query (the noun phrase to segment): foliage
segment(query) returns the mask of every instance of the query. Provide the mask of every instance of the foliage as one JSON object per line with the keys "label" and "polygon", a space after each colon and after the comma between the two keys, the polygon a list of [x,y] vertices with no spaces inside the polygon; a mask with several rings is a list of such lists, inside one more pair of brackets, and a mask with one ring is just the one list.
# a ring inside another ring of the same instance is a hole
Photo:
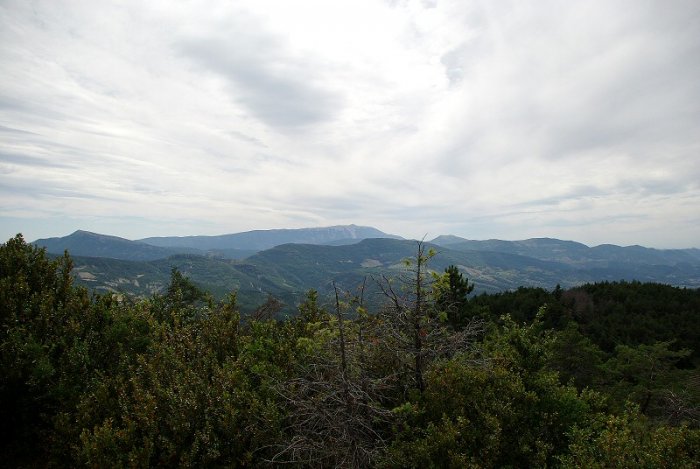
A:
{"label": "foliage", "polygon": [[606,354],[589,338],[581,333],[578,325],[574,322],[569,322],[563,329],[554,333],[551,345],[551,353],[548,359],[549,367],[558,372],[562,382],[567,383],[571,382],[579,389],[599,386],[604,378],[601,371]]}
{"label": "foliage", "polygon": [[655,415],[659,414],[663,395],[668,391],[679,391],[673,386],[681,381],[680,377],[687,374],[687,370],[680,370],[675,367],[678,361],[690,355],[690,350],[675,351],[670,349],[671,342],[657,342],[651,345],[640,345],[636,346],[618,345],[613,356],[605,364],[604,369],[608,375],[610,392],[611,396],[617,396],[619,400],[626,398],[638,404],[642,413]]}
{"label": "foliage", "polygon": [[539,330],[538,325],[522,327],[506,319],[508,327],[492,332],[486,339],[485,350],[464,354],[436,364],[428,374],[427,387],[424,399],[403,410],[405,422],[390,450],[387,466],[410,467],[519,467],[552,465],[558,455],[566,454],[569,441],[566,433],[576,425],[586,423],[599,406],[598,397],[590,393],[579,394],[574,387],[560,385],[555,372],[545,369],[542,355],[550,338]]}
{"label": "foliage", "polygon": [[435,281],[433,284],[433,293],[436,299],[436,308],[442,313],[446,314],[446,318],[453,327],[458,328],[462,327],[468,323],[470,318],[468,296],[474,289],[474,285],[469,283],[456,266],[450,265],[445,270],[444,274],[440,276],[435,275]]}
{"label": "foliage", "polygon": [[697,467],[700,456],[700,395],[696,353],[698,292],[632,283],[601,284],[569,290],[520,289],[510,293],[466,299],[471,286],[454,267],[432,277],[427,265],[435,255],[420,244],[401,275],[381,277],[385,304],[376,312],[364,302],[365,282],[357,295],[345,293],[332,281],[336,300],[328,307],[316,291],[309,291],[292,319],[275,320],[280,303],[271,297],[254,316],[241,318],[236,293],[217,303],[184,272],[173,270],[165,292],[136,302],[111,294],[89,296],[86,290],[73,284],[69,256],[51,258],[18,236],[0,246],[0,419],[2,461],[8,466],[99,467],[233,467],[268,466],[283,462],[305,467]]}
{"label": "foliage", "polygon": [[8,451],[19,453],[18,458],[28,449],[28,443],[43,436],[48,429],[47,415],[54,414],[64,401],[75,399],[69,389],[75,385],[64,366],[70,367],[70,371],[80,371],[81,365],[67,358],[82,359],[79,349],[83,345],[72,332],[80,327],[76,320],[89,304],[86,291],[72,288],[71,261],[67,255],[53,260],[48,259],[43,251],[25,243],[19,234],[0,247],[0,376],[0,423],[2,442],[7,445]]}
{"label": "foliage", "polygon": [[571,433],[570,453],[560,458],[563,468],[692,468],[698,467],[700,460],[700,430],[692,430],[685,426],[677,427],[664,426],[660,427],[651,426],[634,406],[619,415],[608,416],[586,427],[575,427]]}

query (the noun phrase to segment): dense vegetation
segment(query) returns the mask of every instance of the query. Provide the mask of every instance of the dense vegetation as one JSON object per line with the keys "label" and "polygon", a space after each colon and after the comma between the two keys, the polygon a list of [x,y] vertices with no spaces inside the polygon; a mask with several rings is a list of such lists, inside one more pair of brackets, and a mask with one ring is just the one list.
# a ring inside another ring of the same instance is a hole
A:
{"label": "dense vegetation", "polygon": [[431,256],[421,245],[401,276],[370,279],[382,293],[384,307],[369,311],[365,304],[365,285],[350,293],[336,288],[328,304],[311,290],[295,316],[282,321],[274,319],[280,305],[272,299],[250,315],[241,318],[234,293],[219,303],[175,269],[166,292],[141,301],[90,294],[73,283],[69,256],[53,259],[18,236],[0,246],[0,428],[4,463],[15,466],[145,467],[150,466],[265,466],[283,463],[308,467],[697,467],[700,461],[699,358],[700,291],[637,283],[603,283],[567,290],[518,289],[514,292],[468,298],[472,286],[454,267],[441,275],[427,274]]}

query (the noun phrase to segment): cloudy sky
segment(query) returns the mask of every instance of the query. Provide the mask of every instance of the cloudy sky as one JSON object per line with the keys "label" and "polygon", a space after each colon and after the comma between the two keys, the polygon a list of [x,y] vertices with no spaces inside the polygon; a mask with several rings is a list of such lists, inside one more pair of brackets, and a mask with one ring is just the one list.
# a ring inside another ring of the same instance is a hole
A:
{"label": "cloudy sky", "polygon": [[27,239],[66,235],[79,228],[133,239],[157,235],[219,234],[257,229],[361,223],[410,238],[451,233],[472,239],[550,237],[576,240],[592,245],[608,242],[662,247],[700,247],[700,1],[628,1],[400,1],[361,0],[275,1],[0,1],[0,6],[0,234],[4,240],[21,231]]}

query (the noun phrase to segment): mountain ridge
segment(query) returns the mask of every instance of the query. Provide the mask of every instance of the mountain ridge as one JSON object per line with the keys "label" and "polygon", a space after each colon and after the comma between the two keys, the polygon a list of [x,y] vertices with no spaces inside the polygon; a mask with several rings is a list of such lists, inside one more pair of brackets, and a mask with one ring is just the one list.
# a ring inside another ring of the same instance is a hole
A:
{"label": "mountain ridge", "polygon": [[[58,256],[67,248],[75,262],[74,276],[78,282],[95,291],[120,293],[141,298],[161,291],[167,286],[173,266],[219,298],[234,289],[249,311],[271,294],[293,307],[310,288],[328,294],[334,281],[342,288],[351,289],[369,277],[396,276],[405,270],[404,260],[415,256],[418,241],[390,238],[359,237],[380,231],[369,227],[353,227],[356,238],[347,238],[348,231],[331,227],[332,236],[321,229],[244,231],[246,237],[268,233],[267,243],[290,238],[311,240],[317,243],[282,243],[263,250],[217,249],[201,250],[186,246],[174,247],[153,246],[143,242],[79,230],[65,238],[50,238],[33,242]],[[446,234],[424,244],[426,248],[433,248],[438,254],[431,259],[430,268],[439,273],[449,265],[456,265],[476,287],[476,292],[498,292],[526,286],[551,289],[558,284],[565,288],[591,282],[624,280],[662,283],[681,287],[700,288],[700,249],[660,250],[638,246],[623,247],[609,244],[589,247],[581,243],[550,238],[534,238],[518,241],[489,240],[477,241]]]}
{"label": "mountain ridge", "polygon": [[46,248],[49,253],[62,254],[66,249],[77,256],[92,257],[102,257],[125,260],[150,260],[161,259],[178,254],[192,254],[229,259],[242,259],[262,250],[291,242],[315,244],[331,244],[336,245],[351,244],[369,238],[385,237],[399,240],[399,236],[385,233],[373,227],[350,225],[338,225],[327,227],[292,229],[260,230],[211,236],[157,237],[134,240],[79,229],[67,236],[38,239],[31,243]]}
{"label": "mountain ridge", "polygon": [[470,240],[452,235],[441,235],[430,241],[435,244],[457,250],[470,250],[507,252],[545,260],[552,260],[578,266],[599,267],[607,265],[611,262],[624,262],[643,265],[675,265],[679,263],[689,263],[693,265],[700,265],[700,250],[695,248],[679,249],[662,249],[650,248],[638,245],[622,246],[611,244],[603,244],[591,247],[576,241],[561,240],[554,238],[532,238],[524,240],[506,241],[494,239],[484,240]]}
{"label": "mountain ridge", "polygon": [[98,257],[137,261],[145,261],[168,257],[180,253],[204,253],[191,249],[181,249],[177,250],[156,246],[111,235],[100,234],[82,230],[77,230],[68,236],[48,238],[35,240],[31,244],[46,248],[47,252],[55,254],[61,254],[66,250],[75,256]]}
{"label": "mountain ridge", "polygon": [[373,227],[351,224],[309,228],[257,230],[213,236],[154,237],[145,238],[138,240],[158,247],[189,247],[202,250],[234,248],[238,249],[261,250],[268,249],[278,245],[289,243],[314,244],[324,244],[341,241],[358,240],[369,238],[389,238],[400,239],[401,237],[383,232]]}
{"label": "mountain ridge", "polygon": [[[193,281],[220,298],[235,290],[245,310],[251,310],[271,294],[293,308],[310,288],[329,295],[334,281],[341,289],[352,290],[366,279],[398,276],[405,272],[404,260],[415,257],[417,241],[376,238],[363,240],[355,244],[338,246],[288,243],[261,251],[243,260],[222,259],[190,254],[178,254],[167,258],[148,261],[130,261],[101,258],[75,257],[74,274],[78,282],[96,291],[119,293],[144,297],[163,290],[167,285],[172,267],[176,268]],[[662,283],[681,287],[700,288],[700,265],[681,264],[677,266],[638,264],[619,262],[606,266],[580,266],[504,252],[455,250],[425,243],[427,249],[434,248],[437,253],[427,266],[438,274],[450,265],[456,265],[476,288],[476,292],[496,292],[516,289],[522,286],[552,289],[558,284],[566,288],[594,282],[623,280]],[[375,282],[369,280],[367,289],[368,301],[378,301]]]}

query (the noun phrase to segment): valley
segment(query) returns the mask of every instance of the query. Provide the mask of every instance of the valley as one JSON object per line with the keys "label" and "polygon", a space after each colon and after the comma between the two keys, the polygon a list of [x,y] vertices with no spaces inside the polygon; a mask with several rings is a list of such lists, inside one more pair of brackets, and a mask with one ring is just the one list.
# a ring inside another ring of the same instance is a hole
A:
{"label": "valley", "polygon": [[[376,290],[374,281],[385,275],[394,275],[403,269],[403,261],[414,256],[417,242],[381,232],[373,228],[349,225],[332,227],[295,230],[266,230],[210,237],[148,238],[137,241],[80,231],[65,237],[34,241],[35,245],[46,248],[50,254],[57,255],[67,249],[73,259],[76,282],[96,292],[111,292],[138,298],[160,293],[167,285],[174,267],[216,298],[221,298],[236,290],[242,310],[252,310],[271,295],[283,302],[290,312],[310,288],[325,295],[330,293],[332,281],[350,292],[368,278],[368,299],[371,303]],[[489,240],[477,241],[451,236],[440,236],[425,244],[436,252],[428,268],[441,273],[448,265],[455,265],[475,286],[475,294],[514,290],[521,286],[553,289],[557,284],[564,288],[601,281],[635,280],[692,288],[700,288],[700,249],[660,250],[638,246],[625,247],[610,245],[591,247],[576,242],[545,238],[516,241]]]}

